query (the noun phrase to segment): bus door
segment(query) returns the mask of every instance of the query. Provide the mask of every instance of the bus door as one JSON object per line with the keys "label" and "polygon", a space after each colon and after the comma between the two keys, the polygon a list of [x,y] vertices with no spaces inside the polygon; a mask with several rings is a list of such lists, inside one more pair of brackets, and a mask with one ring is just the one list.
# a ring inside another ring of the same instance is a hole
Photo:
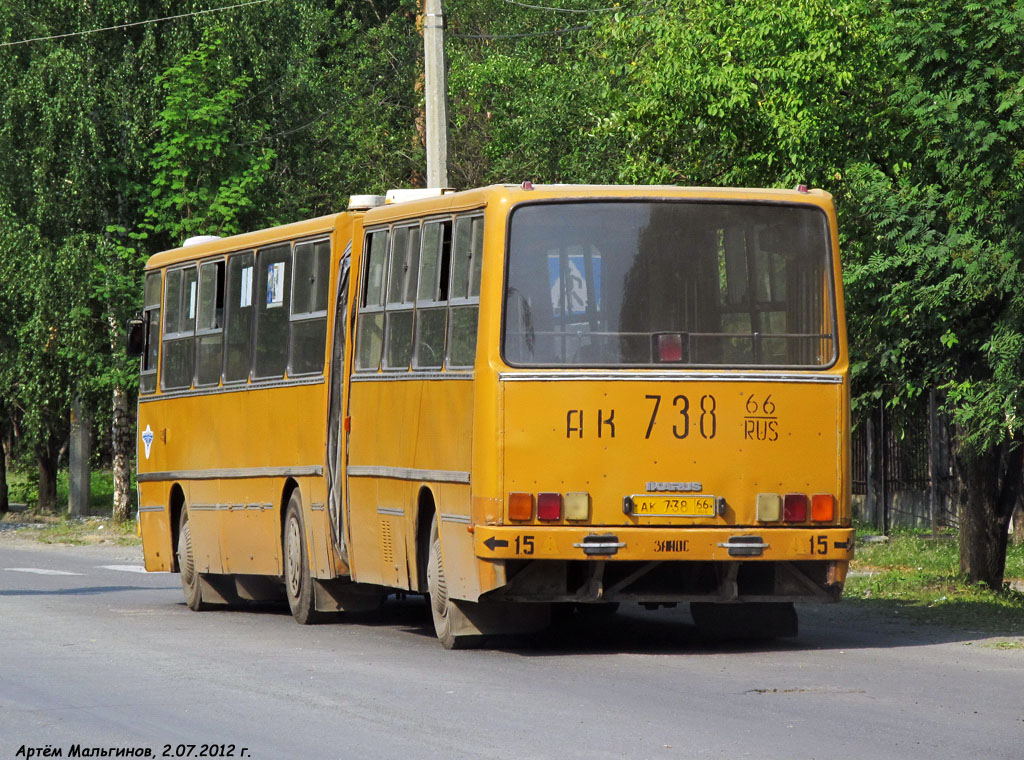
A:
{"label": "bus door", "polygon": [[335,547],[344,561],[348,564],[348,554],[345,539],[344,509],[346,504],[342,471],[344,451],[347,445],[347,438],[342,430],[343,384],[345,369],[345,346],[348,332],[346,319],[351,251],[351,242],[348,243],[339,263],[336,308],[330,367],[330,395],[329,400],[327,465],[331,532]]}

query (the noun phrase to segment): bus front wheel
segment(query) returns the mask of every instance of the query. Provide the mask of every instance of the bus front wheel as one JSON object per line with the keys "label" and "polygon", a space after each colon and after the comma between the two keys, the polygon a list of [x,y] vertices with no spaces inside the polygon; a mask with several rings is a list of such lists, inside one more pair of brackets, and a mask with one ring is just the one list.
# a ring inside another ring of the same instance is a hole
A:
{"label": "bus front wheel", "polygon": [[304,625],[319,622],[323,616],[315,609],[315,599],[309,566],[301,504],[300,493],[296,490],[292,492],[286,512],[283,535],[284,575],[287,599],[293,616],[297,622]]}

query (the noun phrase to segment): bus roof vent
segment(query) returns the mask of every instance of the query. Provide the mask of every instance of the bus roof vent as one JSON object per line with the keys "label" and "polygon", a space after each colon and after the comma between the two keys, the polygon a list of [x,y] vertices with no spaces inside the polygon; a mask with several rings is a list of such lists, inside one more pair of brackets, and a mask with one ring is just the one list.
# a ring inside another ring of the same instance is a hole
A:
{"label": "bus roof vent", "polygon": [[200,235],[194,236],[188,238],[183,242],[182,247],[189,247],[203,244],[204,243],[216,241],[221,239],[221,237],[216,235]]}
{"label": "bus roof vent", "polygon": [[353,195],[349,198],[348,209],[353,211],[366,210],[384,205],[385,201],[385,196],[367,194]]}
{"label": "bus roof vent", "polygon": [[426,198],[438,197],[451,190],[443,188],[414,188],[410,189],[392,189],[387,192],[386,199],[387,204],[399,203]]}

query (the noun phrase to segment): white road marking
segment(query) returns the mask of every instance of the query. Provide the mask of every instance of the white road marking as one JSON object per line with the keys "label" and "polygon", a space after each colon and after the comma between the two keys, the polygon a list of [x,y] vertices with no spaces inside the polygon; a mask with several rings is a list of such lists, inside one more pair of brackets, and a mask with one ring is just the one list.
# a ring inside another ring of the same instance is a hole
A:
{"label": "white road marking", "polygon": [[50,569],[32,568],[4,568],[5,570],[10,571],[30,573],[45,575],[74,576],[79,576],[83,575],[82,573],[63,571]]}
{"label": "white road marking", "polygon": [[145,567],[138,565],[104,565],[102,566],[96,566],[100,569],[104,569],[127,572],[142,573],[146,573]]}

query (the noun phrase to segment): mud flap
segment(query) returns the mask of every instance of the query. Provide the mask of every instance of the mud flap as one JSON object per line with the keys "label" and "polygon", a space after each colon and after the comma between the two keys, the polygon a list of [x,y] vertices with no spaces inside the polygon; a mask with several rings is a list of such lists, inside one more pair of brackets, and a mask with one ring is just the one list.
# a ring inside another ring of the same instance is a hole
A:
{"label": "mud flap", "polygon": [[378,610],[386,597],[386,592],[378,586],[363,584],[358,584],[347,581],[314,579],[312,581],[314,593],[315,609],[320,612],[359,612]]}
{"label": "mud flap", "polygon": [[535,633],[543,630],[550,624],[551,614],[551,605],[542,603],[480,602],[471,602],[460,600],[452,600],[448,615],[453,632],[457,636],[521,634]]}

